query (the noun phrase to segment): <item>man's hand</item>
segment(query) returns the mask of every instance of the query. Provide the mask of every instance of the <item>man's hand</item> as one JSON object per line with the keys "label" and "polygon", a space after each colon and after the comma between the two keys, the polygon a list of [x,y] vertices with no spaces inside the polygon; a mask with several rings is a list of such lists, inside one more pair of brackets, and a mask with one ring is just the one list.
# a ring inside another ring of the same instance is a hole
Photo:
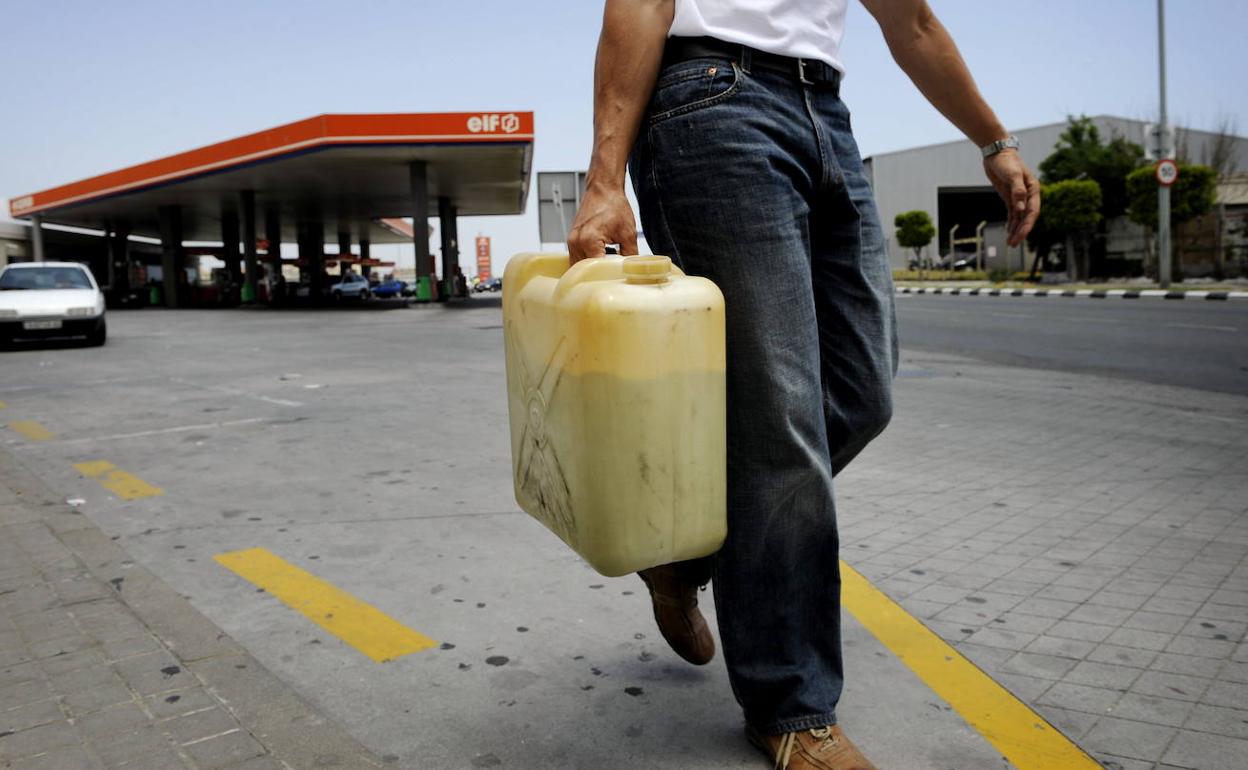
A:
{"label": "man's hand", "polygon": [[622,188],[590,185],[587,189],[568,237],[568,246],[572,264],[586,258],[605,256],[605,245],[619,243],[621,255],[634,255],[638,253],[635,218]]}
{"label": "man's hand", "polygon": [[1011,247],[1019,245],[1033,228],[1040,211],[1040,185],[1016,151],[1008,149],[984,159],[985,173],[1007,207],[1008,213],[1007,242]]}

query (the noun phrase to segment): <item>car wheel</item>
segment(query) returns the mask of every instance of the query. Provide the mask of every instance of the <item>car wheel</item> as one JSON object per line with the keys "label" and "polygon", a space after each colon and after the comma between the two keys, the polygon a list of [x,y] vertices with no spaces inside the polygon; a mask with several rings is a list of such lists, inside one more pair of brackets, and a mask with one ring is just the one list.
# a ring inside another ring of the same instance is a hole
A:
{"label": "car wheel", "polygon": [[102,346],[106,343],[107,333],[107,328],[105,323],[101,322],[97,330],[94,331],[87,337],[88,345],[93,346]]}

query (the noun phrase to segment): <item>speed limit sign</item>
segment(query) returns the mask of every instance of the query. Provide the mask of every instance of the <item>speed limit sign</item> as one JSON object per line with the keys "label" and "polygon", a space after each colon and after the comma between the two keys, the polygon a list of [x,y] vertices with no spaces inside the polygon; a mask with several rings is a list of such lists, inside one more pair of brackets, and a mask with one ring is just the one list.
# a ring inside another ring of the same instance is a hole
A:
{"label": "speed limit sign", "polygon": [[1162,159],[1156,164],[1155,171],[1156,179],[1160,185],[1168,187],[1172,185],[1177,181],[1179,174],[1179,170],[1176,162],[1171,159]]}

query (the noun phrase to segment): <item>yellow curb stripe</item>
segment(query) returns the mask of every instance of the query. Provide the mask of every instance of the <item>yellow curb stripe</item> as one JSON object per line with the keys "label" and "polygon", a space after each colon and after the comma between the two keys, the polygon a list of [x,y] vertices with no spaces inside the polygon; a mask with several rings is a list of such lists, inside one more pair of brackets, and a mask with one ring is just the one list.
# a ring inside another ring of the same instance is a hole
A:
{"label": "yellow curb stripe", "polygon": [[4,409],[7,408],[7,404],[3,401],[0,401],[0,409]]}
{"label": "yellow curb stripe", "polygon": [[124,500],[131,500],[164,495],[162,490],[123,470],[118,469],[110,462],[102,460],[77,463],[73,467],[82,475],[95,479],[105,488]]}
{"label": "yellow curb stripe", "polygon": [[286,561],[264,548],[253,548],[220,554],[214,557],[217,562],[246,580],[263,589],[375,662],[385,662],[412,653],[435,647],[439,643],[405,626],[374,607],[359,600],[324,580]]}
{"label": "yellow curb stripe", "polygon": [[1099,770],[1102,766],[1045,720],[888,597],[846,563],[842,562],[842,604],[930,688],[953,708],[978,732],[1020,770]]}
{"label": "yellow curb stripe", "polygon": [[31,420],[22,420],[8,423],[8,427],[12,430],[29,439],[35,441],[46,441],[55,438],[56,434],[50,431],[37,421]]}

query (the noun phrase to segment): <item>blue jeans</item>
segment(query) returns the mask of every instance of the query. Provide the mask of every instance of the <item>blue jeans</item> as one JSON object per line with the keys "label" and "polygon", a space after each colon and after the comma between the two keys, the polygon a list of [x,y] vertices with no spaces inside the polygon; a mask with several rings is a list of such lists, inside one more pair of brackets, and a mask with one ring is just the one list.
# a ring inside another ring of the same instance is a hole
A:
{"label": "blue jeans", "polygon": [[838,541],[832,478],[885,427],[891,416],[891,385],[897,362],[892,279],[877,211],[850,127],[850,117],[834,83],[805,85],[796,76],[751,65],[748,53],[736,58],[699,58],[663,67],[629,164],[644,230],[652,251],[669,256],[688,273],[713,279],[725,295],[727,316],[728,538],[710,564],[684,564],[692,575],[704,568],[712,578],[723,652],[733,690],[750,726],[769,735],[836,723],[836,707],[843,687]]}

